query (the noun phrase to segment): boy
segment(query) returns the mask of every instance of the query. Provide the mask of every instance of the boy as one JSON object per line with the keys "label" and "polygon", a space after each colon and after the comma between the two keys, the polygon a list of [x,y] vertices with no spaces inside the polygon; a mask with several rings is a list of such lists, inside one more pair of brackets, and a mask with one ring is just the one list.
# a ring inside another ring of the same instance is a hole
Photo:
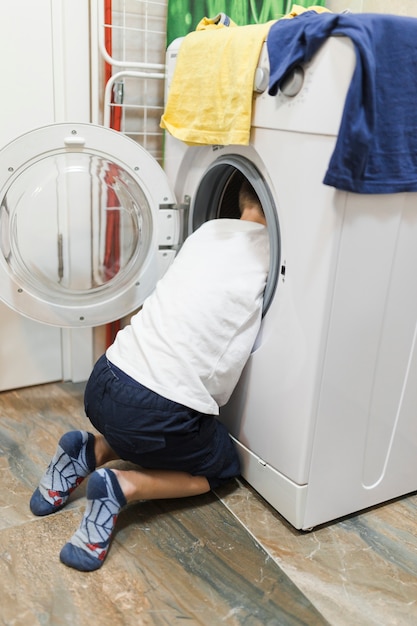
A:
{"label": "boy", "polygon": [[[174,262],[141,309],[117,335],[114,342],[96,364],[85,389],[85,412],[99,435],[81,431],[68,432],[61,438],[56,452],[31,499],[30,506],[34,515],[47,515],[64,507],[71,492],[91,473],[87,489],[87,506],[80,527],[61,551],[60,558],[66,565],[84,571],[96,570],[101,566],[107,554],[117,516],[122,507],[135,500],[185,497],[203,494],[239,474],[239,460],[231,438],[217,417],[220,407],[229,399],[252,349],[260,326],[263,296],[269,264],[269,245],[265,218],[257,194],[245,180],[239,192],[240,219],[219,219],[206,222],[186,240]],[[95,469],[115,459],[129,460],[139,467],[133,470]]]}

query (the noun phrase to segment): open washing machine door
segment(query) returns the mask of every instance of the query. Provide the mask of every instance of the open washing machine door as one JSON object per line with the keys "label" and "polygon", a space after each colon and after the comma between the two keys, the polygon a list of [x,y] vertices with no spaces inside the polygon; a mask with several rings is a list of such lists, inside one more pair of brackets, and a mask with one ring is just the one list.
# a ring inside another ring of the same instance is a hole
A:
{"label": "open washing machine door", "polygon": [[91,124],[63,123],[43,127],[20,136],[0,151],[0,299],[16,311],[34,320],[61,327],[96,326],[118,319],[139,307],[150,293],[174,257],[183,232],[183,221],[163,170],[150,154],[132,140],[115,131]]}

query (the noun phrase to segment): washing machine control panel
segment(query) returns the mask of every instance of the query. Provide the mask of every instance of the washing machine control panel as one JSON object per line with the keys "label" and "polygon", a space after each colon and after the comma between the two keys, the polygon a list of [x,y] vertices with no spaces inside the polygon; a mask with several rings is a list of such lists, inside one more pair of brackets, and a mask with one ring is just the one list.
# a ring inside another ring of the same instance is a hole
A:
{"label": "washing machine control panel", "polygon": [[347,37],[331,37],[326,42],[308,63],[294,67],[284,79],[277,94],[273,96],[269,95],[267,87],[263,88],[262,78],[269,74],[269,59],[266,43],[262,49],[255,78],[255,97],[252,115],[252,126],[260,128],[337,136],[343,111],[347,91],[350,85],[356,61],[352,42]]}

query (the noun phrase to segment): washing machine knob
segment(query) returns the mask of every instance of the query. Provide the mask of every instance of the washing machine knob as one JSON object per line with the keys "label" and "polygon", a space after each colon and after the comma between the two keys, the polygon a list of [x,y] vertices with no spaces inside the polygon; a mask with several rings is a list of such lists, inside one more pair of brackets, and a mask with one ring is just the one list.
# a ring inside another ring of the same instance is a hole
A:
{"label": "washing machine knob", "polygon": [[285,95],[289,97],[293,97],[297,95],[300,91],[303,85],[304,79],[304,69],[300,66],[295,66],[292,71],[287,74],[284,78],[280,85],[280,91]]}
{"label": "washing machine knob", "polygon": [[269,72],[268,68],[257,67],[255,71],[254,82],[254,86],[253,88],[255,92],[260,93],[264,92],[267,88],[269,83]]}

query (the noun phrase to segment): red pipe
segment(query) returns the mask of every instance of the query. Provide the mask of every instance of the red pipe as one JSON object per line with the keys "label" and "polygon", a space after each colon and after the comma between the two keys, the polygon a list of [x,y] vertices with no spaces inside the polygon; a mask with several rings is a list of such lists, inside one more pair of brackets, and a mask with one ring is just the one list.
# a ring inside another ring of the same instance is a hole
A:
{"label": "red pipe", "polygon": [[[110,57],[112,56],[112,32],[111,28],[112,22],[112,0],[105,0],[104,11],[105,33],[105,48]],[[105,62],[105,85],[110,79],[112,74],[112,70],[111,65]]]}
{"label": "red pipe", "polygon": [[[117,174],[115,166],[110,164],[109,169],[106,173],[105,178],[105,182],[107,186],[107,200],[105,246],[104,265],[105,279],[109,280],[119,272],[120,268],[120,206],[118,198],[112,186],[114,179]],[[112,0],[105,0],[104,9],[105,33],[105,48],[110,57],[112,56]],[[112,96],[111,106],[110,127],[118,131],[121,131],[121,107],[114,104],[114,96]],[[106,348],[112,343],[118,331],[122,327],[119,319],[106,325]],[[112,73],[112,66],[107,62],[105,62],[105,85],[111,79]]]}

